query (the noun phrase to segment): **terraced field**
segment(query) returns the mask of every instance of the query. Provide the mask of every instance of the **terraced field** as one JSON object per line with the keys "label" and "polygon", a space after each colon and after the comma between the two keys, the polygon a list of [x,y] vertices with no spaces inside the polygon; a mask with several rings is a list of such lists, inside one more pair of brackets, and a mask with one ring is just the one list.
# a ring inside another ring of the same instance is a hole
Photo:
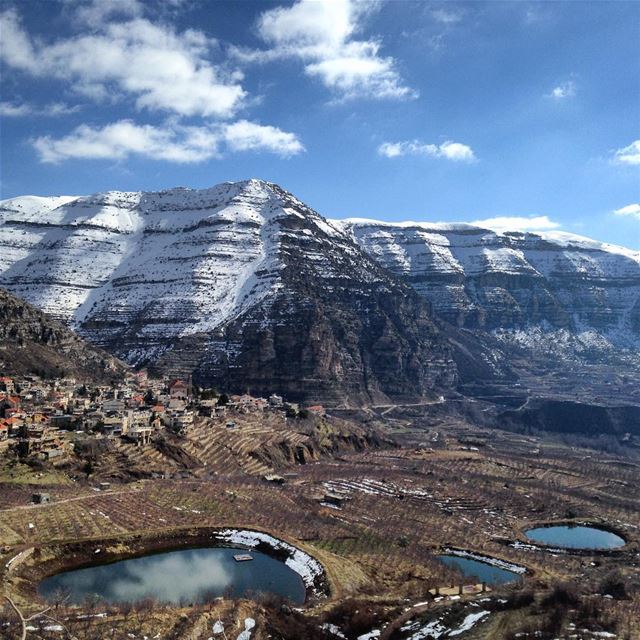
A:
{"label": "terraced field", "polygon": [[[365,432],[351,423],[335,418],[288,421],[281,412],[257,412],[246,414],[235,414],[230,418],[197,418],[193,426],[184,433],[177,435],[153,435],[151,444],[142,446],[121,439],[113,441],[114,451],[97,461],[97,474],[107,479],[110,474],[114,477],[132,476],[139,477],[175,475],[187,470],[201,476],[246,474],[260,476],[342,452],[352,452],[354,440],[367,448]],[[232,427],[226,425],[230,422],[234,423]]]}
{"label": "terraced field", "polygon": [[[640,500],[633,488],[639,485],[638,468],[629,457],[597,458],[592,451],[532,440],[523,455],[513,455],[512,435],[495,432],[488,445],[469,450],[470,431],[443,432],[435,442],[428,434],[421,443],[399,441],[399,446],[328,454],[329,435],[336,441],[344,426],[340,421],[332,425],[286,424],[271,416],[239,416],[232,430],[222,421],[199,420],[193,429],[173,443],[198,464],[189,470],[155,446],[139,447],[121,442],[110,456],[114,461],[162,469],[170,476],[113,482],[106,491],[97,491],[96,481],[109,476],[111,460],[98,463],[95,477],[47,487],[53,503],[28,506],[32,486],[10,485],[0,493],[0,568],[22,550],[38,549],[44,559],[61,552],[59,543],[87,540],[92,549],[127,548],[127,541],[170,534],[180,543],[186,533],[209,527],[256,528],[296,543],[324,564],[332,587],[332,598],[311,604],[304,615],[319,620],[348,598],[355,598],[359,607],[392,617],[413,604],[423,617],[421,602],[432,602],[435,587],[452,596],[464,578],[435,558],[445,547],[463,549],[527,567],[524,587],[533,591],[540,602],[558,582],[580,585],[587,603],[610,574],[621,574],[629,586],[629,599],[601,602],[608,615],[619,619],[622,631],[627,620],[640,620],[640,567],[637,552],[640,536]],[[604,522],[623,532],[631,547],[617,555],[553,554],[525,543],[520,531],[533,523],[565,520]],[[35,554],[4,575],[6,587],[20,598],[22,580],[39,562]],[[513,627],[514,619],[504,612],[493,612],[478,629],[495,629],[486,638],[501,640],[504,629]],[[186,619],[194,622],[174,637],[184,640],[207,640],[206,628],[195,631],[203,611],[184,609]],[[256,604],[252,610],[259,624],[256,640],[269,637],[266,605]],[[155,610],[154,636],[174,619]],[[285,479],[282,485],[266,482],[262,476],[275,468]],[[327,505],[326,493],[344,496],[341,504]],[[493,599],[510,597],[507,586],[492,593]],[[298,448],[304,448],[306,459],[296,460]],[[539,614],[516,612],[524,620]],[[122,629],[133,630],[113,613]],[[637,635],[614,635],[635,640]],[[467,589],[463,598],[476,597]]]}

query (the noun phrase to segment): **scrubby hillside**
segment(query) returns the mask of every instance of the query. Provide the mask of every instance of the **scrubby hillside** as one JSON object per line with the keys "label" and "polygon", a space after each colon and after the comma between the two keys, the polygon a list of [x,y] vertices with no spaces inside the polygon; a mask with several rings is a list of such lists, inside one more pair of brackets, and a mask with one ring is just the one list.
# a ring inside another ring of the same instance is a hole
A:
{"label": "scrubby hillside", "polygon": [[16,375],[35,374],[44,377],[70,376],[90,380],[103,380],[121,377],[126,369],[125,365],[105,352],[90,345],[60,323],[51,319],[45,314],[4,290],[0,288],[0,371],[6,375]]}

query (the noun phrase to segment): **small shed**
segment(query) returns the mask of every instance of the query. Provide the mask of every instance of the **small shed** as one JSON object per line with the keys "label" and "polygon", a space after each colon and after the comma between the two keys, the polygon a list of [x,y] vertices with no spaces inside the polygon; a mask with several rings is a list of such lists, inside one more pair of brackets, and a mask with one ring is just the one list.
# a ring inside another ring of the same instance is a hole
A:
{"label": "small shed", "polygon": [[51,497],[49,493],[36,493],[32,495],[32,503],[37,504],[45,504],[50,503]]}
{"label": "small shed", "polygon": [[331,492],[328,492],[323,495],[322,502],[330,505],[338,507],[342,507],[348,498],[346,495],[339,494]]}

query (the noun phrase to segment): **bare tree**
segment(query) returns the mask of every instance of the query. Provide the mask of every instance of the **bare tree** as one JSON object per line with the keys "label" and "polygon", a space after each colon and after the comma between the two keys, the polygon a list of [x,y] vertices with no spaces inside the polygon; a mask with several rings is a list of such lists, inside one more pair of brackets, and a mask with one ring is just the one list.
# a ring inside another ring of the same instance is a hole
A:
{"label": "bare tree", "polygon": [[63,624],[57,619],[46,614],[53,608],[49,607],[41,611],[33,614],[27,617],[25,617],[13,600],[8,595],[4,595],[5,598],[15,612],[19,619],[21,627],[21,633],[20,640],[26,640],[28,623],[39,618],[45,618],[60,626],[66,632],[68,637],[72,640],[78,640],[71,633],[64,624]]}

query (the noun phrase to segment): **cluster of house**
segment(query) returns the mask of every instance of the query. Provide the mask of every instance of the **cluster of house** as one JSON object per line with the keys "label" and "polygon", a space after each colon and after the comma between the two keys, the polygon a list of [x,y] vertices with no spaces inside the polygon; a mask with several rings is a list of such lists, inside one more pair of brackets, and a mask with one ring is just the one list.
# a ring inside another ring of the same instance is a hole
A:
{"label": "cluster of house", "polygon": [[[154,433],[168,428],[176,433],[188,431],[197,416],[225,416],[228,412],[239,414],[274,409],[297,415],[299,410],[297,405],[285,403],[281,397],[275,394],[266,399],[245,395],[219,396],[193,394],[190,381],[151,378],[143,371],[129,374],[121,384],[88,386],[68,378],[46,381],[34,376],[16,378],[0,377],[0,450],[11,448],[21,457],[32,456],[47,460],[62,456],[73,447],[74,435],[90,433],[109,438],[124,438],[141,446],[149,444]],[[323,407],[307,407],[310,412],[320,415],[324,414]],[[235,422],[228,419],[227,428],[235,428]]]}
{"label": "cluster of house", "polygon": [[148,444],[154,432],[160,429],[184,430],[193,424],[194,414],[189,384],[179,380],[152,380],[143,372],[129,375],[122,384],[115,386],[88,386],[67,378],[46,381],[34,376],[18,378],[0,377],[0,448],[13,448],[21,457],[34,456],[47,460],[62,456],[74,441],[70,433],[96,433],[108,437],[124,437],[140,445]]}

